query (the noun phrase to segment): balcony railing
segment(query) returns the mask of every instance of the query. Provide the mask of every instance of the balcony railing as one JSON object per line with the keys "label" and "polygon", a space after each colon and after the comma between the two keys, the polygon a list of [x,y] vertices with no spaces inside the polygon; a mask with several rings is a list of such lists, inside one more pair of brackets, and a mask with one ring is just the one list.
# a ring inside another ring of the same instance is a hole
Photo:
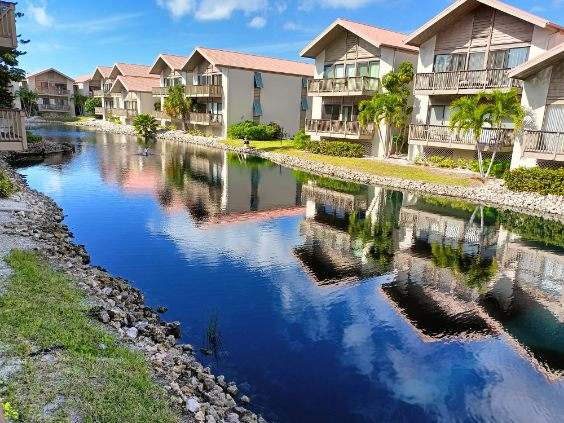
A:
{"label": "balcony railing", "polygon": [[190,113],[188,121],[192,124],[205,125],[221,125],[223,121],[223,117],[221,114],[201,113]]}
{"label": "balcony railing", "polygon": [[518,88],[522,88],[522,81],[509,78],[508,73],[509,69],[487,69],[483,70],[477,70],[446,72],[420,73],[416,74],[414,89],[416,91],[428,91],[441,93],[462,92],[472,92],[490,89]]}
{"label": "balcony railing", "polygon": [[[472,131],[466,132],[458,131],[454,130],[447,126],[431,125],[410,125],[409,132],[409,144],[416,144],[449,148],[470,149],[476,148],[476,142]],[[483,128],[479,140],[480,144],[486,147],[497,145],[504,149],[511,149],[514,140],[513,129]]]}
{"label": "balcony railing", "polygon": [[37,87],[37,91],[39,94],[54,95],[63,95],[67,96],[70,95],[70,90],[69,90],[65,88],[61,88],[54,86],[51,85],[47,87],[43,86],[41,86]]}
{"label": "balcony railing", "polygon": [[154,87],[153,86],[152,91],[153,96],[164,96],[168,94],[168,89],[171,87]]}
{"label": "balcony railing", "polygon": [[363,126],[357,121],[346,121],[319,119],[306,119],[305,129],[308,134],[314,134],[326,137],[352,139],[363,139],[367,140],[372,138],[374,134],[374,125],[370,124]]}
{"label": "balcony railing", "polygon": [[526,130],[523,134],[523,155],[535,157],[541,159],[549,160],[564,161],[564,132],[536,131],[530,131]]}
{"label": "balcony railing", "polygon": [[320,79],[310,80],[308,83],[308,95],[315,96],[327,96],[336,95],[340,96],[347,95],[371,95],[379,90],[379,78],[376,78],[363,76],[363,77],[330,78],[326,79]]}
{"label": "balcony railing", "polygon": [[185,95],[192,97],[222,97],[222,85],[185,85]]}
{"label": "balcony railing", "polygon": [[68,104],[60,105],[62,104],[45,104],[39,103],[38,106],[38,110],[41,111],[48,111],[65,112],[69,112],[70,110],[70,105]]}
{"label": "balcony railing", "polygon": [[0,48],[5,49],[12,49],[17,47],[17,35],[15,21],[15,4],[13,3],[1,1],[0,4]]}
{"label": "balcony railing", "polygon": [[17,151],[27,150],[27,139],[25,127],[25,115],[22,111],[15,109],[10,109],[0,108],[0,151],[12,150]]}
{"label": "balcony railing", "polygon": [[107,112],[110,113],[114,116],[123,117],[124,117],[128,118],[137,116],[138,114],[137,110],[132,109],[118,108],[112,108]]}

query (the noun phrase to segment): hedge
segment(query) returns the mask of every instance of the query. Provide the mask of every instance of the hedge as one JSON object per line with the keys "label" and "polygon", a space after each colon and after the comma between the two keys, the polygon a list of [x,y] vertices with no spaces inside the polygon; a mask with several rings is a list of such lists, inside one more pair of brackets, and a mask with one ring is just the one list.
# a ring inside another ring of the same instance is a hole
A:
{"label": "hedge", "polygon": [[343,141],[312,141],[309,136],[305,135],[304,131],[300,130],[294,137],[294,144],[297,149],[308,151],[312,153],[326,155],[344,157],[355,157],[359,158],[364,156],[364,149],[361,144]]}
{"label": "hedge", "polygon": [[[478,160],[470,160],[462,158],[453,158],[441,156],[432,156],[423,161],[419,160],[416,162],[423,164],[431,164],[438,167],[445,168],[457,168],[470,170],[475,172],[479,172],[479,165]],[[493,163],[490,175],[500,178],[503,177],[510,167],[510,160],[498,160]],[[484,159],[483,165],[485,170],[489,167],[490,159]]]}
{"label": "hedge", "polygon": [[229,139],[242,139],[259,141],[268,140],[275,140],[283,138],[283,130],[277,123],[273,122],[266,124],[259,124],[248,120],[233,124],[228,127],[227,134]]}
{"label": "hedge", "polygon": [[532,168],[519,168],[507,173],[504,178],[506,187],[513,191],[519,191],[534,192],[545,195],[551,194],[564,196],[564,168],[553,169],[534,167]]}
{"label": "hedge", "polygon": [[17,190],[15,186],[11,180],[2,172],[0,172],[0,198],[7,198],[11,195]]}

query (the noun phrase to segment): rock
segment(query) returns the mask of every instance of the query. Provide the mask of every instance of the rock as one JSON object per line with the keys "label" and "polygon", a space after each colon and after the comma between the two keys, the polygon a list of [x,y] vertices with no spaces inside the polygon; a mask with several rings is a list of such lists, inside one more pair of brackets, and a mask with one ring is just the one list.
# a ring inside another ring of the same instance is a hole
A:
{"label": "rock", "polygon": [[227,392],[233,396],[237,395],[238,391],[238,389],[236,385],[232,382],[231,381],[227,388]]}
{"label": "rock", "polygon": [[194,418],[196,421],[203,422],[205,420],[205,416],[203,412],[201,411],[199,411],[195,413]]}
{"label": "rock", "polygon": [[180,322],[176,321],[169,323],[165,326],[167,326],[167,334],[173,336],[177,339],[181,337],[181,335]]}
{"label": "rock", "polygon": [[98,314],[98,318],[101,322],[106,323],[110,322],[110,317],[107,311],[103,310]]}
{"label": "rock", "polygon": [[193,397],[186,399],[186,409],[192,413],[194,413],[194,414],[198,412],[200,408],[200,404],[197,398]]}
{"label": "rock", "polygon": [[225,376],[223,375],[218,375],[216,379],[219,386],[223,387],[224,389],[227,386],[225,380]]}
{"label": "rock", "polygon": [[226,422],[231,423],[238,423],[240,422],[239,417],[236,413],[228,413],[226,417]]}
{"label": "rock", "polygon": [[168,310],[169,309],[165,306],[160,306],[156,308],[157,312],[161,314],[167,312]]}
{"label": "rock", "polygon": [[126,335],[130,338],[134,339],[137,338],[138,334],[138,329],[134,327],[131,327],[126,330]]}
{"label": "rock", "polygon": [[209,413],[206,417],[206,418],[205,422],[208,423],[216,423],[216,419],[210,414]]}
{"label": "rock", "polygon": [[244,404],[248,404],[250,403],[250,399],[247,395],[243,395],[242,397],[241,395],[240,401]]}

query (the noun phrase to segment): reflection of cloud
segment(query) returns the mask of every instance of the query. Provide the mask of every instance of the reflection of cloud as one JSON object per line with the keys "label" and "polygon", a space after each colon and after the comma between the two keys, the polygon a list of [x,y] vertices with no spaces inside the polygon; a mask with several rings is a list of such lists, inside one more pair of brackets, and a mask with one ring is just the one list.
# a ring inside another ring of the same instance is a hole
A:
{"label": "reflection of cloud", "polygon": [[58,194],[62,193],[63,184],[61,175],[53,172],[54,173],[49,173],[45,181],[44,189],[49,195]]}

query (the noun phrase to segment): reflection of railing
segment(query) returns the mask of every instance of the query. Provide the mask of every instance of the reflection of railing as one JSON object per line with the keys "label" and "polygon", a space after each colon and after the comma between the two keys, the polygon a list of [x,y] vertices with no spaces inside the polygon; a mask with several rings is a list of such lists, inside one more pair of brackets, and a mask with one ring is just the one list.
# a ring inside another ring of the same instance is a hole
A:
{"label": "reflection of railing", "polygon": [[310,80],[308,83],[308,94],[313,95],[329,95],[333,94],[344,95],[369,95],[379,90],[379,78],[363,76],[361,77],[334,78]]}
{"label": "reflection of railing", "polygon": [[[454,130],[447,126],[431,125],[410,125],[409,132],[409,144],[416,144],[434,145],[444,147],[475,148],[476,144],[474,137],[473,131],[464,132]],[[513,130],[504,128],[499,129],[495,128],[483,128],[479,140],[480,144],[487,146],[499,145],[502,147],[511,147],[513,143]]]}
{"label": "reflection of railing", "polygon": [[522,87],[522,81],[509,78],[508,73],[509,69],[487,69],[483,70],[473,70],[446,72],[418,73],[415,78],[414,91],[447,91],[499,89],[502,88]]}
{"label": "reflection of railing", "polygon": [[311,134],[317,134],[322,136],[340,138],[363,139],[372,139],[374,132],[374,125],[370,123],[363,127],[358,121],[345,121],[321,119],[306,119],[305,131]]}
{"label": "reflection of railing", "polygon": [[526,130],[523,135],[523,154],[537,156],[537,158],[560,161],[564,161],[564,132],[536,131],[530,131]]}
{"label": "reflection of railing", "polygon": [[27,149],[27,140],[25,128],[25,114],[19,110],[0,108],[0,150],[4,149],[3,146],[8,146],[15,150],[23,150]]}
{"label": "reflection of railing", "polygon": [[185,93],[187,96],[198,97],[222,97],[222,86],[218,85],[185,85]]}

